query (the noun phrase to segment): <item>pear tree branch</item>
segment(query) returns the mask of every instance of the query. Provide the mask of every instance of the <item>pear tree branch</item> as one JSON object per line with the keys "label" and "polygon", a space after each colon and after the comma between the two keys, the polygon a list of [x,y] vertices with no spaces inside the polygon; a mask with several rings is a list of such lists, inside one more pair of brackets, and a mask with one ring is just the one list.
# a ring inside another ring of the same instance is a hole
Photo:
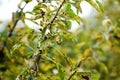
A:
{"label": "pear tree branch", "polygon": [[57,11],[55,15],[51,21],[47,26],[50,26],[50,29],[52,25],[55,20],[56,19],[59,12],[65,2],[65,0],[63,0],[61,4],[57,10]]}

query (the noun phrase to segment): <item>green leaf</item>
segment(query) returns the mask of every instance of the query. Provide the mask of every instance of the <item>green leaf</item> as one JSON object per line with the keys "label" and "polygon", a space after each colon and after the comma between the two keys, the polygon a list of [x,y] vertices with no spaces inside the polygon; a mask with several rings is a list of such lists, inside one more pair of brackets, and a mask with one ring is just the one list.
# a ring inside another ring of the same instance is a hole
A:
{"label": "green leaf", "polygon": [[104,12],[104,8],[102,4],[97,0],[93,1],[95,0],[86,0],[90,5],[91,3],[91,7],[92,5],[97,11]]}
{"label": "green leaf", "polygon": [[68,4],[65,11],[68,16],[69,14],[69,17],[73,19],[75,17],[73,16],[77,16],[76,15],[72,9],[71,8],[71,4]]}
{"label": "green leaf", "polygon": [[24,12],[32,15],[33,15],[33,12],[29,11],[26,11],[28,12]]}
{"label": "green leaf", "polygon": [[57,20],[56,23],[58,23],[58,27],[61,29],[66,30],[66,29],[70,29],[72,24],[71,21],[63,20]]}
{"label": "green leaf", "polygon": [[104,8],[102,4],[100,3],[102,2],[97,1],[99,0],[96,0],[97,3],[101,12],[104,12]]}
{"label": "green leaf", "polygon": [[65,24],[63,20],[59,20],[57,21],[58,27],[59,28],[65,30],[67,29]]}
{"label": "green leaf", "polygon": [[75,13],[71,8],[71,4],[68,4],[65,11],[67,18],[70,18],[74,20],[79,24],[81,20],[81,18],[77,15]]}
{"label": "green leaf", "polygon": [[46,4],[41,4],[41,3],[37,5],[33,8],[33,11],[40,10],[40,9],[44,9],[49,12],[50,10],[49,6],[48,8]]}
{"label": "green leaf", "polygon": [[94,0],[86,0],[90,5],[91,3],[91,7],[92,6],[97,10],[98,10],[99,12],[98,7]]}
{"label": "green leaf", "polygon": [[25,16],[25,13],[22,11],[19,12],[18,10],[15,15],[17,19],[19,19],[24,20]]}
{"label": "green leaf", "polygon": [[66,21],[66,26],[67,24],[68,29],[70,29],[72,25],[71,21]]}
{"label": "green leaf", "polygon": [[68,39],[69,39],[74,42],[75,40],[76,42],[74,35],[73,37],[72,33],[68,32],[64,32],[63,36]]}
{"label": "green leaf", "polygon": [[100,62],[99,64],[101,69],[106,73],[108,73],[108,69],[106,65],[104,63]]}
{"label": "green leaf", "polygon": [[64,78],[66,75],[64,68],[60,63],[59,66],[58,66],[61,79],[65,79]]}
{"label": "green leaf", "polygon": [[99,80],[100,78],[100,74],[95,70],[91,75],[90,80]]}
{"label": "green leaf", "polygon": [[34,9],[33,12],[37,14],[41,14],[42,10],[40,9]]}

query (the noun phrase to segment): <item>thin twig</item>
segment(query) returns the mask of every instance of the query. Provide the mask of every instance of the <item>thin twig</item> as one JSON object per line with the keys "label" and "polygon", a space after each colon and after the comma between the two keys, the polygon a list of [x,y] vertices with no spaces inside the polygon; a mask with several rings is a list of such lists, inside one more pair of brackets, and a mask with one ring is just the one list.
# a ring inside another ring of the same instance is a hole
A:
{"label": "thin twig", "polygon": [[19,20],[18,18],[14,23],[12,29],[9,31],[8,36],[9,37],[11,37],[14,30]]}
{"label": "thin twig", "polygon": [[51,21],[47,26],[51,25],[50,26],[50,29],[57,16],[63,4],[64,4],[65,0],[63,0],[63,1],[59,7],[54,17]]}
{"label": "thin twig", "polygon": [[75,70],[70,76],[68,79],[69,80],[75,75],[77,71]]}
{"label": "thin twig", "polygon": [[[8,37],[11,37],[16,26],[19,20],[20,19],[16,19],[13,24],[12,28],[9,30],[6,41],[3,42],[3,45],[1,50],[0,50],[2,54],[7,43]],[[25,9],[26,3],[22,9],[21,7],[21,11],[23,11],[24,7]],[[13,16],[14,16],[14,15],[13,14]]]}
{"label": "thin twig", "polygon": [[[86,56],[86,57],[79,61],[78,65],[77,63],[77,68],[81,67],[81,64],[90,56]],[[71,79],[77,72],[77,70],[76,70],[69,76],[68,80],[72,80]]]}
{"label": "thin twig", "polygon": [[[20,19],[15,19],[17,20],[13,21],[14,23],[11,30],[9,31],[8,36],[9,37],[11,37],[14,30],[19,20]],[[25,7],[27,3],[22,7],[24,8],[19,8],[22,10],[19,12],[23,11],[23,10]],[[15,16],[16,18],[16,15],[13,15],[13,18]]]}

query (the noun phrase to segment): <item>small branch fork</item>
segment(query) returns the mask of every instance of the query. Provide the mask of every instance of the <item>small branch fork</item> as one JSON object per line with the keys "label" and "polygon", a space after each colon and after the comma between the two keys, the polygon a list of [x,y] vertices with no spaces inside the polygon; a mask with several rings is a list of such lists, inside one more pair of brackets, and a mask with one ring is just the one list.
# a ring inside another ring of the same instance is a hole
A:
{"label": "small branch fork", "polygon": [[63,0],[63,1],[57,10],[56,14],[55,15],[51,21],[47,26],[50,26],[50,29],[57,16],[60,10],[65,2],[65,0]]}

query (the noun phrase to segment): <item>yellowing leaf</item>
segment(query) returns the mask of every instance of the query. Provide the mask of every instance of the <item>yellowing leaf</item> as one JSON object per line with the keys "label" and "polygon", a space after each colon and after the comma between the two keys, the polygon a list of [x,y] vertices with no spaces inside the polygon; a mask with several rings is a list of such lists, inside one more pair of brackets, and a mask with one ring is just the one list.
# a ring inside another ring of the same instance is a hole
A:
{"label": "yellowing leaf", "polygon": [[25,15],[22,15],[21,18],[22,20],[25,19]]}
{"label": "yellowing leaf", "polygon": [[65,3],[67,6],[69,4],[67,0]]}
{"label": "yellowing leaf", "polygon": [[79,24],[80,20],[78,16],[74,16],[74,18]]}
{"label": "yellowing leaf", "polygon": [[66,70],[63,68],[61,68],[61,71],[64,72]]}
{"label": "yellowing leaf", "polygon": [[43,74],[42,73],[38,73],[39,76],[43,76]]}
{"label": "yellowing leaf", "polygon": [[3,50],[4,53],[8,53],[8,49],[4,48],[4,52]]}
{"label": "yellowing leaf", "polygon": [[108,40],[105,42],[110,46],[112,46],[112,43]]}
{"label": "yellowing leaf", "polygon": [[45,65],[47,64],[43,64],[42,63],[41,68],[45,68],[42,70],[47,71],[53,67],[53,65],[51,64],[49,64]]}
{"label": "yellowing leaf", "polygon": [[119,41],[118,40],[114,40],[114,44],[119,44]]}
{"label": "yellowing leaf", "polygon": [[120,33],[116,35],[118,36],[116,37],[120,38]]}
{"label": "yellowing leaf", "polygon": [[8,38],[8,42],[11,44],[13,44],[13,40],[10,38]]}
{"label": "yellowing leaf", "polygon": [[101,70],[102,70],[107,73],[108,73],[108,69],[106,65],[105,64],[101,62],[102,63],[99,63]]}
{"label": "yellowing leaf", "polygon": [[11,62],[14,63],[16,61],[13,59],[11,59]]}
{"label": "yellowing leaf", "polygon": [[19,50],[19,51],[23,56],[25,53],[25,47],[21,47]]}
{"label": "yellowing leaf", "polygon": [[90,49],[89,48],[84,51],[84,55],[87,56],[90,54]]}
{"label": "yellowing leaf", "polygon": [[33,79],[36,80],[40,80],[37,78]]}
{"label": "yellowing leaf", "polygon": [[67,60],[70,64],[71,61],[70,58],[67,58]]}
{"label": "yellowing leaf", "polygon": [[80,47],[81,47],[85,45],[85,42],[80,42],[82,43],[79,43],[75,46]]}
{"label": "yellowing leaf", "polygon": [[109,33],[109,36],[112,38],[114,35],[111,33]]}
{"label": "yellowing leaf", "polygon": [[96,37],[96,39],[101,39],[102,37],[102,36],[98,34]]}
{"label": "yellowing leaf", "polygon": [[80,2],[77,2],[76,5],[76,7],[79,7],[80,6]]}
{"label": "yellowing leaf", "polygon": [[85,45],[85,42],[83,42],[82,41],[81,46]]}
{"label": "yellowing leaf", "polygon": [[16,44],[13,46],[13,50],[15,50],[21,47],[21,45],[20,44]]}
{"label": "yellowing leaf", "polygon": [[85,56],[81,55],[77,58],[79,58],[79,60],[83,59],[84,57]]}
{"label": "yellowing leaf", "polygon": [[74,17],[75,15],[76,17],[76,15],[71,7],[71,4],[68,4],[66,8],[65,13],[67,13],[72,20]]}
{"label": "yellowing leaf", "polygon": [[51,58],[55,61],[56,61],[56,58],[55,57]]}
{"label": "yellowing leaf", "polygon": [[30,69],[30,72],[34,72],[34,70],[32,69]]}
{"label": "yellowing leaf", "polygon": [[65,14],[65,15],[67,19],[70,19],[70,17],[68,13]]}
{"label": "yellowing leaf", "polygon": [[75,60],[71,60],[72,65],[73,64],[76,64],[76,61]]}

